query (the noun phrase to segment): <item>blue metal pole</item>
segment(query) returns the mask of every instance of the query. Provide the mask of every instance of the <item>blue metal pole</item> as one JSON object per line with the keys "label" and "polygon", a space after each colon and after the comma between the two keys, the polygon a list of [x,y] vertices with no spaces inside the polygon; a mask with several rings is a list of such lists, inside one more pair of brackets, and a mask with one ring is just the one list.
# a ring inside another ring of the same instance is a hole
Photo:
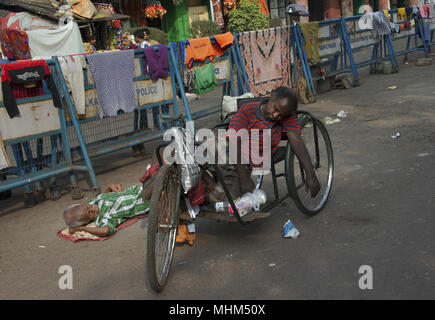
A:
{"label": "blue metal pole", "polygon": [[[76,133],[77,138],[79,142],[84,159],[90,176],[93,189],[95,190],[99,189],[97,179],[91,162],[88,153],[84,139],[82,134],[81,129],[76,116],[65,80],[57,57],[53,57],[55,65],[55,72],[58,78],[58,82],[61,87],[60,89],[64,97],[66,102],[66,106]],[[69,163],[67,164],[72,167],[71,153],[68,138],[67,128],[65,118],[63,112],[59,112],[60,116],[62,132],[63,139],[64,145],[63,145],[65,154]]]}
{"label": "blue metal pole", "polygon": [[[187,121],[192,121],[191,113],[190,112],[188,102],[186,98],[184,89],[183,82],[179,73],[178,68],[174,68],[175,72],[175,76],[178,83],[179,84],[180,92],[182,99],[184,107],[186,114]],[[169,50],[170,56],[170,64],[171,62],[173,66],[177,65],[175,63],[175,59],[174,54],[172,50]]]}
{"label": "blue metal pole", "polygon": [[353,76],[354,84],[356,87],[359,83],[358,76],[358,74],[354,60],[353,54],[348,35],[344,18],[342,16],[341,18],[341,24],[342,38],[345,44],[345,49],[346,49],[350,64]]}

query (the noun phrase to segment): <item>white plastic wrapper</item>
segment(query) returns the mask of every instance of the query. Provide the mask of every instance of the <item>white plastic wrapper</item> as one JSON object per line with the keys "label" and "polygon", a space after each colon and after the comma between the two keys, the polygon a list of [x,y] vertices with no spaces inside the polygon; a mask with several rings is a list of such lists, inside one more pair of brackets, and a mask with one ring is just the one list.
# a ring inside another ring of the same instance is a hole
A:
{"label": "white plastic wrapper", "polygon": [[195,161],[194,149],[193,136],[189,138],[184,128],[175,127],[166,131],[165,136],[175,137],[174,143],[177,156],[176,157],[176,161],[180,168],[180,175],[181,183],[183,188],[186,193],[192,188],[200,181],[201,177],[201,170],[199,165]]}

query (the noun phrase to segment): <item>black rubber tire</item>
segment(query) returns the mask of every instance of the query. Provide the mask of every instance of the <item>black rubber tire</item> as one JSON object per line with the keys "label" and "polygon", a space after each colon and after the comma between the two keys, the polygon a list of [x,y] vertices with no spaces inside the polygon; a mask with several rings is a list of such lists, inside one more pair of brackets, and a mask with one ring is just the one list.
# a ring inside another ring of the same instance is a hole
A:
{"label": "black rubber tire", "polygon": [[[181,184],[179,180],[179,175],[176,167],[168,164],[164,164],[156,175],[150,202],[150,211],[148,219],[147,238],[147,254],[146,271],[148,284],[151,289],[157,293],[162,291],[167,281],[172,261],[179,216],[179,205],[181,193]],[[166,219],[166,224],[170,227],[164,228],[160,228],[160,218],[164,217],[165,210],[160,210],[159,203],[166,200],[161,201],[162,193],[165,189],[168,196],[167,200],[168,215]],[[159,248],[156,244],[159,231],[167,234],[164,236],[168,238],[166,247]],[[164,263],[160,270],[157,262],[156,255],[164,255]]]}
{"label": "black rubber tire", "polygon": [[[318,139],[320,145],[322,140],[326,150],[327,170],[326,186],[323,190],[322,181],[319,181],[322,188],[319,193],[314,199],[320,198],[319,203],[312,208],[309,208],[302,200],[298,192],[304,184],[299,183],[298,186],[295,176],[295,161],[299,161],[295,157],[295,155],[289,143],[288,142],[285,163],[285,168],[287,187],[290,194],[299,210],[305,214],[311,216],[316,215],[322,211],[328,200],[332,189],[334,166],[333,153],[332,144],[327,130],[324,124],[319,120],[315,118],[318,130]],[[308,129],[307,125],[310,124],[311,131],[313,128],[311,117],[305,116],[300,119],[301,135],[304,136],[304,130]],[[315,152],[310,152],[311,148],[307,148],[311,159],[314,163],[315,157]],[[303,182],[303,174],[301,174],[301,179]],[[320,159],[320,163],[322,164],[322,159]],[[314,143],[314,137],[313,139],[313,145]]]}

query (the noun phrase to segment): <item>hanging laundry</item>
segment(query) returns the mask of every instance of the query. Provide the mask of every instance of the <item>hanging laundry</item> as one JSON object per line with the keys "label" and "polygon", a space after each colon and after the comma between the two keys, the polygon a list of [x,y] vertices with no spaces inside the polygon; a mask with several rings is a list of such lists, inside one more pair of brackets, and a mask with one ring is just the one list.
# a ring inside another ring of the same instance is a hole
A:
{"label": "hanging laundry", "polygon": [[86,115],[86,101],[84,85],[84,77],[83,70],[86,66],[85,57],[82,55],[78,55],[76,56],[71,56],[59,57],[59,61],[65,81],[67,85],[69,90],[72,94],[76,111],[78,115]]}
{"label": "hanging laundry", "polygon": [[221,48],[224,49],[225,47],[234,43],[234,37],[232,33],[230,32],[225,32],[227,33],[216,35],[215,34],[214,38]]}
{"label": "hanging laundry", "polygon": [[412,7],[406,7],[405,10],[407,18],[408,22],[409,21],[415,18],[414,8]]}
{"label": "hanging laundry", "polygon": [[417,6],[418,10],[419,13],[422,18],[427,18],[428,16],[428,12],[429,14],[431,13],[427,11],[429,10],[429,6],[427,5],[419,5]]}
{"label": "hanging laundry", "polygon": [[426,18],[429,18],[431,14],[431,8],[432,4],[427,4],[423,5],[423,11],[425,12],[426,16]]}
{"label": "hanging laundry", "polygon": [[372,13],[373,21],[373,31],[378,35],[382,35],[391,34],[391,32],[390,25],[383,12],[381,11],[377,11],[379,12]]}
{"label": "hanging laundry", "polygon": [[10,163],[8,159],[1,135],[0,136],[0,170],[10,167]]}
{"label": "hanging laundry", "polygon": [[399,21],[407,21],[407,17],[406,10],[405,8],[398,8],[398,17]]}
{"label": "hanging laundry", "polygon": [[303,33],[305,39],[305,43],[304,48],[305,46],[306,55],[308,59],[311,63],[315,64],[319,63],[319,43],[318,38],[319,30],[319,26],[318,22],[310,22],[306,23],[301,23],[300,26]]}
{"label": "hanging laundry", "polygon": [[430,12],[430,16],[428,16],[432,19],[435,18],[435,3],[431,3],[430,6],[430,10],[429,8]]}
{"label": "hanging laundry", "polygon": [[391,19],[390,18],[389,10],[383,10],[384,14],[387,19]]}
{"label": "hanging laundry", "polygon": [[203,38],[193,39],[189,40],[189,44],[186,48],[186,57],[185,64],[190,68],[193,64],[194,61],[204,61],[209,58],[212,60],[216,56],[220,56],[223,54],[223,50],[219,46],[218,44],[212,44],[209,37],[205,37]]}
{"label": "hanging laundry", "polygon": [[143,49],[145,57],[145,70],[148,68],[150,74],[153,81],[154,81],[160,78],[164,79],[168,77],[169,72],[168,53],[168,46],[158,46],[158,53],[154,47],[148,47]]}
{"label": "hanging laundry", "polygon": [[195,69],[195,78],[194,82],[195,92],[197,95],[213,91],[217,86],[217,82],[213,65],[212,63],[209,63],[202,67],[200,67]]}
{"label": "hanging laundry", "polygon": [[99,118],[115,116],[118,115],[118,109],[126,113],[133,112],[136,108],[136,102],[133,82],[134,74],[134,50],[117,51],[91,54],[86,56],[94,80],[100,103],[99,114]]}
{"label": "hanging laundry", "polygon": [[33,60],[36,58],[41,59],[49,59],[53,56],[61,56],[75,54],[84,54],[85,51],[80,31],[76,22],[71,21],[66,26],[53,29],[43,29],[27,30],[27,34],[29,41],[30,52]]}
{"label": "hanging laundry", "polygon": [[248,82],[252,92],[255,96],[262,96],[270,94],[272,90],[280,86],[292,87],[290,67],[290,26],[282,27],[253,31],[244,32],[240,34],[241,54],[242,62],[245,68],[248,79]]}
{"label": "hanging laundry", "polygon": [[25,86],[32,83],[38,83],[41,87],[42,83],[41,80],[46,80],[48,89],[50,90],[52,95],[54,106],[61,109],[61,103],[58,91],[55,85],[49,68],[47,64],[44,60],[25,60],[20,62],[1,64],[1,79],[3,95],[3,103],[11,119],[20,114],[16,101],[17,98],[21,98],[23,97],[14,95],[13,85],[15,90],[20,89],[20,92],[25,92]]}

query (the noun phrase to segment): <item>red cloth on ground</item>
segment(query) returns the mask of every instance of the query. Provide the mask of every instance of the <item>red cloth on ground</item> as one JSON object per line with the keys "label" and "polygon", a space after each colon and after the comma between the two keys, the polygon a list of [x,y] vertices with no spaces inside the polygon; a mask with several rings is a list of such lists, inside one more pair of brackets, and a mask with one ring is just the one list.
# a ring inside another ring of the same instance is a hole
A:
{"label": "red cloth on ground", "polygon": [[[76,238],[72,235],[66,235],[62,234],[63,230],[59,230],[56,235],[65,240],[68,240],[73,242],[86,241],[104,241],[114,236],[117,232],[113,233],[113,234],[106,237],[99,237],[94,239],[88,238],[90,239],[82,238]],[[145,217],[148,215],[145,215],[127,220],[116,228],[117,231],[124,229],[131,225],[135,223],[140,219]]]}

